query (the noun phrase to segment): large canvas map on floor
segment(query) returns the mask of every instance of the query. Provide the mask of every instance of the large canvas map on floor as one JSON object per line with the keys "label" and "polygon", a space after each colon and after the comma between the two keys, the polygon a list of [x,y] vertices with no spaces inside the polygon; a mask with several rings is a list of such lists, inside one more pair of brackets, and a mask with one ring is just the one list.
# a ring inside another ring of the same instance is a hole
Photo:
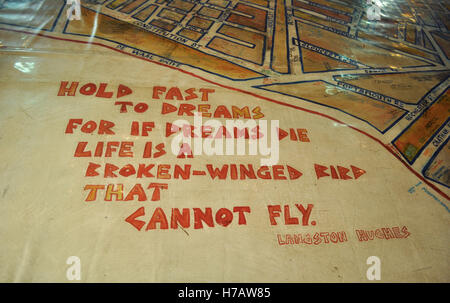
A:
{"label": "large canvas map on floor", "polygon": [[450,282],[450,203],[450,6],[448,1],[420,0],[385,1],[341,0],[78,0],[0,0],[0,282],[297,282]]}

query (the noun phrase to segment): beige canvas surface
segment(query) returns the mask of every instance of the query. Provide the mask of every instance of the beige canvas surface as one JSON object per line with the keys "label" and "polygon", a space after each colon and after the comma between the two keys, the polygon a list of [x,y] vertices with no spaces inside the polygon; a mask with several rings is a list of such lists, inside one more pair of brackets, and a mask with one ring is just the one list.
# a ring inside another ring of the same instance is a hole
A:
{"label": "beige canvas surface", "polygon": [[[0,26],[0,282],[67,282],[71,255],[80,262],[80,282],[367,282],[368,258],[375,255],[381,263],[381,282],[449,282],[449,267],[448,140],[448,62],[440,50],[432,53],[445,61],[430,67],[407,69],[400,67],[409,60],[418,60],[418,55],[400,61],[405,52],[396,57],[395,78],[344,78],[349,74],[368,75],[363,71],[303,73],[299,62],[278,60],[279,71],[256,71],[251,63],[240,61],[229,66],[230,77],[186,63],[179,48],[166,54],[166,61],[130,54],[116,42],[89,36],[67,35],[62,29],[81,32],[89,17],[84,13],[82,21],[67,21],[64,8],[52,31],[39,31],[5,23]],[[276,136],[280,151],[277,163],[260,171],[262,155],[197,155],[181,158],[170,150],[176,134],[167,135],[167,125],[181,119],[193,125],[195,119],[179,108],[206,113],[202,122],[213,119],[225,125],[227,120],[279,122],[280,131],[264,135]],[[347,87],[343,83],[374,91],[392,98],[381,100]],[[149,174],[128,173],[123,167],[138,170],[139,165],[154,165]],[[189,220],[172,223],[173,211],[189,212]],[[214,168],[228,170],[223,179],[211,176]],[[108,184],[115,190],[123,186],[122,196],[115,194],[108,198]],[[319,44],[306,38],[309,27],[296,23],[304,32],[304,43]],[[212,68],[224,68],[225,63],[202,60]],[[153,121],[147,135],[142,134],[142,124]],[[185,179],[175,170],[188,167],[190,171]],[[212,220],[201,220],[198,214],[210,211]],[[234,114],[246,107],[251,119]],[[132,102],[125,113],[117,102]],[[255,170],[254,178],[243,174],[250,166]],[[291,64],[291,74],[283,75],[284,64]],[[101,121],[113,126],[99,133]],[[112,142],[111,156],[105,156],[108,142]],[[129,149],[119,153],[122,142],[128,142]],[[440,177],[431,169],[442,167],[444,174]],[[272,1],[266,10],[270,13],[277,10]],[[142,46],[137,30],[134,44]],[[409,91],[404,101],[398,90]],[[74,96],[65,90],[75,84]],[[138,136],[133,129],[133,122],[140,126]],[[88,186],[97,186],[96,198]],[[158,157],[158,144],[166,153]],[[151,143],[152,154],[143,155]],[[129,94],[119,96],[126,86]],[[242,74],[245,80],[232,78]],[[105,167],[117,168],[105,173]],[[253,79],[257,73],[266,77]],[[404,105],[395,107],[396,99]]]}

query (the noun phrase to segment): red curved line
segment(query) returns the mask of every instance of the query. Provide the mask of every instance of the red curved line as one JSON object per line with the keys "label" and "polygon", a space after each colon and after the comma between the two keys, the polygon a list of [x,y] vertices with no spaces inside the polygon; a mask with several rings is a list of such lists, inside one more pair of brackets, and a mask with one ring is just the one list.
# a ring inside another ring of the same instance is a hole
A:
{"label": "red curved line", "polygon": [[426,180],[422,175],[417,172],[394,151],[391,147],[375,137],[357,128],[332,117],[322,113],[279,101],[266,97],[247,91],[218,83],[188,71],[159,62],[132,54],[98,42],[90,42],[50,36],[40,33],[35,33],[19,30],[0,28],[2,30],[32,34],[43,37],[52,39],[72,42],[86,44],[90,44],[100,46],[143,60],[159,65],[184,73],[220,87],[236,91],[258,98],[274,103],[310,113],[326,118],[338,123],[346,126],[368,137],[377,142],[393,155],[406,167],[423,182],[433,189],[443,197],[450,201],[450,197],[433,184]]}

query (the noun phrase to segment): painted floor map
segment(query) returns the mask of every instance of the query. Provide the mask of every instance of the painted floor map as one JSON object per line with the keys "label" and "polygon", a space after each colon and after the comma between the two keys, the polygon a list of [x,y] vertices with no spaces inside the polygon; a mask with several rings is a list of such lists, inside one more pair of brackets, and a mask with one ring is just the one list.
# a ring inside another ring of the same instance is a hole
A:
{"label": "painted floor map", "polygon": [[[450,2],[430,0],[375,1],[357,0],[80,0],[0,0],[0,281],[9,282],[223,282],[450,282]],[[371,277],[371,265],[379,267]]]}

